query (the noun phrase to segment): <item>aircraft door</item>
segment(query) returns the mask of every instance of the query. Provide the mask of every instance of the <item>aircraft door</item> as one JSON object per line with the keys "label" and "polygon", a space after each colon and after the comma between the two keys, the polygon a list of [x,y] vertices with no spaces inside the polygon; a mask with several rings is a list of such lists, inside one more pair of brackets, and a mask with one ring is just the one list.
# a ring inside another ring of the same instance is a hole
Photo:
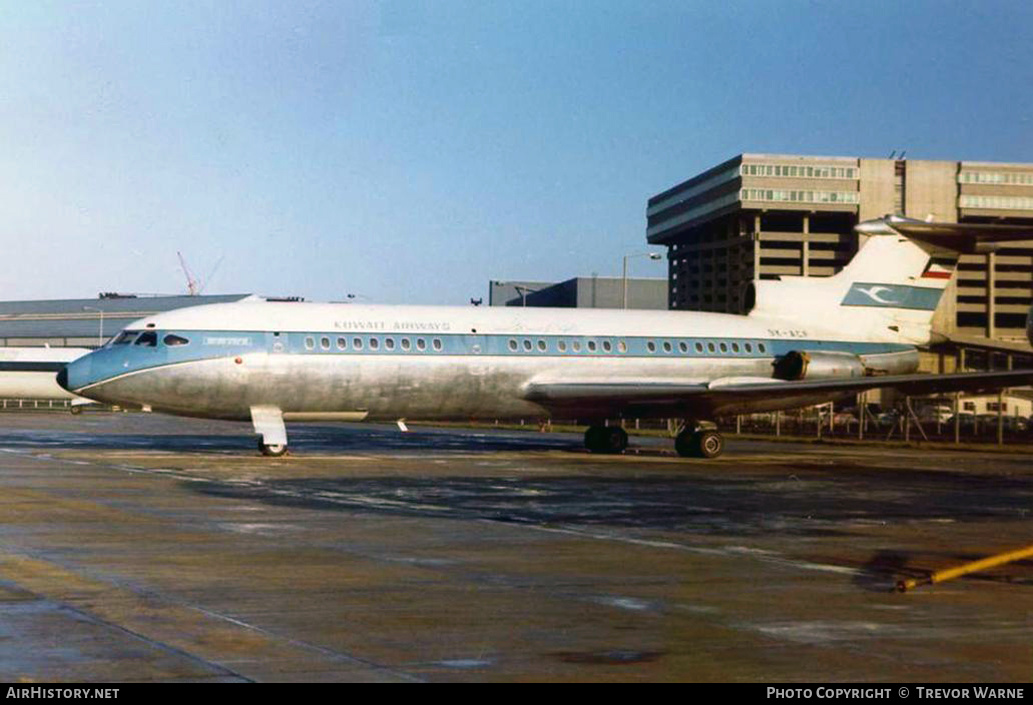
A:
{"label": "aircraft door", "polygon": [[287,352],[288,344],[288,334],[281,332],[271,332],[267,334],[267,348],[271,354],[283,354]]}

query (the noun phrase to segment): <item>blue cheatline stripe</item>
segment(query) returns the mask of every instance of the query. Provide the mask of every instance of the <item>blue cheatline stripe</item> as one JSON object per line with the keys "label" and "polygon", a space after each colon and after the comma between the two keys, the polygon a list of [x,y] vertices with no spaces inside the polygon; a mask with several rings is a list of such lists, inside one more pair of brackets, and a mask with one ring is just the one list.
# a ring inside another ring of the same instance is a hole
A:
{"label": "blue cheatline stripe", "polygon": [[944,289],[887,284],[859,282],[853,284],[840,305],[846,306],[894,308],[930,311],[935,310],[942,296]]}
{"label": "blue cheatline stripe", "polygon": [[[232,358],[258,352],[263,354],[361,356],[366,355],[426,358],[449,356],[575,359],[580,357],[601,358],[688,360],[771,360],[794,350],[842,352],[864,355],[895,353],[915,350],[912,346],[888,343],[869,343],[805,339],[593,336],[447,334],[411,335],[339,332],[283,333],[278,336],[266,331],[199,331],[159,330],[155,345],[110,345],[84,357],[89,385],[142,370],[195,361]],[[189,342],[179,345],[166,345],[163,338],[170,332]],[[338,338],[343,340],[343,349],[338,347]]]}

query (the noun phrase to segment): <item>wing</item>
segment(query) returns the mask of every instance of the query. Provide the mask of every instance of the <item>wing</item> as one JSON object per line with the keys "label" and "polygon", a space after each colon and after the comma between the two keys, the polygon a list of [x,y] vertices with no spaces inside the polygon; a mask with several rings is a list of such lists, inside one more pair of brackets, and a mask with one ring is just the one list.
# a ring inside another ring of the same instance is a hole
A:
{"label": "wing", "polygon": [[893,388],[910,395],[920,395],[950,392],[990,392],[1006,388],[1033,384],[1033,370],[961,373],[949,375],[915,374],[838,379],[787,381],[765,378],[724,378],[711,381],[638,378],[595,380],[541,380],[529,382],[524,391],[524,398],[545,407],[554,414],[576,417],[687,417],[710,419],[725,415],[781,410],[817,404],[870,389]]}

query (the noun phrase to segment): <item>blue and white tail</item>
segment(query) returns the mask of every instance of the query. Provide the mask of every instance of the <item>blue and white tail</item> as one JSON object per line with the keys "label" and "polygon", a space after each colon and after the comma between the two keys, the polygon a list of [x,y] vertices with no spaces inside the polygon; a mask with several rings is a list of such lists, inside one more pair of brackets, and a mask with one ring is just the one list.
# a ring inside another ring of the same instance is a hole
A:
{"label": "blue and white tail", "polygon": [[753,317],[789,322],[801,327],[873,342],[891,342],[921,345],[930,342],[933,316],[956,267],[960,253],[936,243],[905,236],[892,226],[892,220],[881,219],[861,224],[857,230],[869,238],[848,265],[834,276],[825,278],[783,277],[778,281],[755,281],[756,305],[749,315]]}

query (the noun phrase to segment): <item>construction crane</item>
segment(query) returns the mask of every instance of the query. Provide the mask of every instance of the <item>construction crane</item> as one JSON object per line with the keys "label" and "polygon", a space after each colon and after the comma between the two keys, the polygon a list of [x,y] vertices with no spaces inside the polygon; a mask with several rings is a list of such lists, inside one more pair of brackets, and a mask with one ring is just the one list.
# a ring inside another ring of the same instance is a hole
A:
{"label": "construction crane", "polygon": [[203,293],[207,285],[215,275],[225,256],[220,257],[207,276],[204,280],[199,280],[195,278],[188,266],[181,252],[177,251],[179,262],[187,283],[187,292],[189,296],[198,296]]}

